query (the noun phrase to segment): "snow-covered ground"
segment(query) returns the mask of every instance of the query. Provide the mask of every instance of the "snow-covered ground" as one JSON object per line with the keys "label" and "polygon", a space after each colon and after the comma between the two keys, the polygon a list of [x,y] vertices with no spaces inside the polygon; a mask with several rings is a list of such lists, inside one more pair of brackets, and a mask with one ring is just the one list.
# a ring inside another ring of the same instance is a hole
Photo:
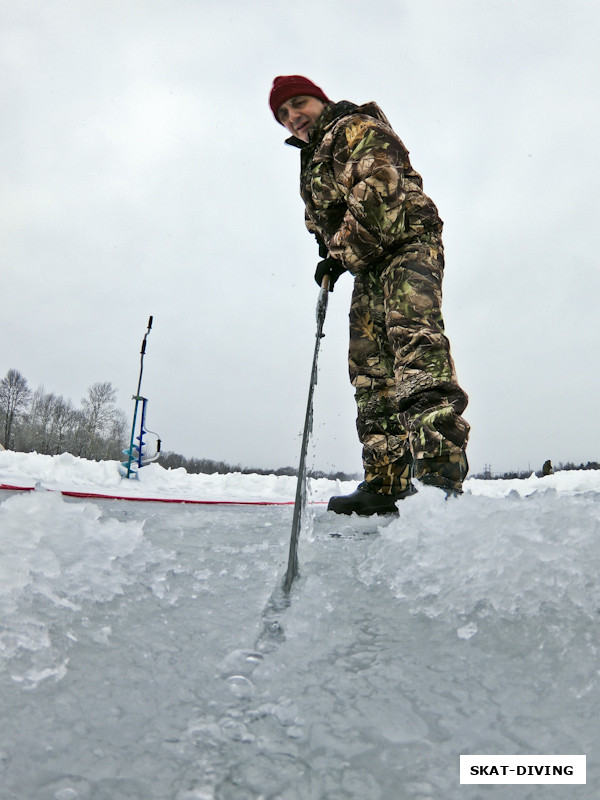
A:
{"label": "snow-covered ground", "polygon": [[[285,503],[294,500],[295,479],[270,476],[194,476],[149,465],[135,482],[120,478],[116,463],[95,464],[64,455],[53,457],[0,452],[0,484],[36,488],[32,492],[0,491],[0,800],[475,800],[492,795],[500,800],[586,800],[600,796],[600,546],[600,472],[571,472],[520,481],[467,481],[465,495],[446,501],[442,492],[426,487],[400,505],[400,517],[391,521],[335,517],[316,502],[309,508],[299,542],[300,577],[286,603],[279,588],[286,567],[293,508],[288,505],[188,505],[69,497],[60,492],[182,499]],[[459,754],[587,754],[587,786],[460,786]],[[315,481],[310,494],[315,502],[355,486]]]}

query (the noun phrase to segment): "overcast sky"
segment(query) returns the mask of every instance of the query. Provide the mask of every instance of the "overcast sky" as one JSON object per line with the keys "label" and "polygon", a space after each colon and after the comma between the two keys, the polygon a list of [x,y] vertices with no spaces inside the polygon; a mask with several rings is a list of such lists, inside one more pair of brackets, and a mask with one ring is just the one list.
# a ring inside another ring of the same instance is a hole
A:
{"label": "overcast sky", "polygon": [[[140,346],[150,313],[155,317],[145,360],[142,393],[149,398],[148,426],[161,434],[165,450],[260,467],[297,466],[315,333],[317,247],[304,226],[298,187],[298,151],[283,145],[285,130],[274,121],[266,101],[274,76],[305,73],[334,100],[377,101],[405,144],[443,218],[446,255],[444,314],[460,381],[472,399],[465,415],[473,427],[469,452],[472,471],[540,468],[543,462],[600,460],[598,296],[599,138],[600,4],[588,0],[360,0],[305,0],[301,3],[214,0],[0,0],[2,204],[0,255],[2,260],[0,377],[16,367],[34,389],[41,386],[78,404],[91,383],[110,380],[118,390],[119,403],[130,419],[138,375]],[[347,376],[347,321],[352,279],[346,274],[331,295],[321,353],[311,465],[320,469],[360,470],[353,395]]]}

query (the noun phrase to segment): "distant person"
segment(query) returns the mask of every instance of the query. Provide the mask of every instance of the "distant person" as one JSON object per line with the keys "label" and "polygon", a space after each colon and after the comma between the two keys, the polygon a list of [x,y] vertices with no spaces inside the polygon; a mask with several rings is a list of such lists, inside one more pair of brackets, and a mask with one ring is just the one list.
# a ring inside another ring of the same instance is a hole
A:
{"label": "distant person", "polygon": [[292,135],[286,142],[301,149],[300,191],[305,204],[305,224],[317,239],[321,259],[314,275],[319,286],[328,274],[331,292],[339,276],[347,270],[355,278],[350,314],[349,370],[358,409],[357,430],[363,449],[364,479],[352,494],[330,498],[328,509],[337,513],[363,515],[397,513],[396,501],[415,492],[411,479],[458,494],[469,469],[465,452],[470,427],[461,415],[469,399],[458,383],[441,314],[441,287],[444,264],[442,225],[436,206],[423,192],[421,176],[410,165],[408,152],[377,105],[372,102],[359,106],[347,101],[331,102],[322,89],[302,75],[276,77],[268,101],[275,117]]}

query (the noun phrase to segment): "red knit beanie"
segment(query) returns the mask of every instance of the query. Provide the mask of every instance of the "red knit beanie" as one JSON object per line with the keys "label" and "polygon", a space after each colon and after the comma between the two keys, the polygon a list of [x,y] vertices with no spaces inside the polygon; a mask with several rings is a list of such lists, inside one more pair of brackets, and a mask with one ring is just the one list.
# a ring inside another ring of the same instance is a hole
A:
{"label": "red knit beanie", "polygon": [[274,79],[273,86],[270,93],[269,100],[270,107],[278,123],[277,112],[280,106],[292,97],[303,95],[314,97],[326,103],[330,102],[323,90],[307,78],[299,75],[292,75],[290,76],[279,76]]}

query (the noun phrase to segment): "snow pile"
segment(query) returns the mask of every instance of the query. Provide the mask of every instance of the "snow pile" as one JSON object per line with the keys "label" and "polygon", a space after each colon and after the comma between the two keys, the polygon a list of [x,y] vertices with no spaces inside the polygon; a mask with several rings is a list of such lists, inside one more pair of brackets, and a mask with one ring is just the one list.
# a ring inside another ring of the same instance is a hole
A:
{"label": "snow pile", "polygon": [[[76,640],[68,625],[58,636],[44,609],[50,608],[64,626],[65,621],[80,616],[83,605],[105,603],[123,595],[127,588],[139,582],[146,566],[150,565],[155,569],[148,585],[153,592],[165,575],[154,567],[163,561],[168,569],[171,565],[168,553],[152,545],[144,535],[144,521],[120,521],[103,517],[99,506],[86,502],[68,502],[57,493],[37,492],[10,497],[0,504],[0,606],[3,622],[0,638],[0,665],[15,659],[26,665],[12,673],[10,679],[28,689],[34,688],[42,681],[63,679],[69,659],[60,656],[60,639]],[[97,642],[104,641],[111,628],[104,626],[92,634]]]}
{"label": "snow pile", "polygon": [[594,577],[600,569],[600,556],[597,546],[600,518],[597,482],[595,493],[573,488],[569,473],[564,473],[563,493],[547,488],[543,479],[523,481],[526,486],[520,494],[513,490],[504,498],[466,493],[460,500],[446,502],[442,493],[426,486],[409,502],[400,504],[400,517],[387,526],[367,559],[360,564],[359,576],[367,586],[383,581],[411,613],[450,620],[457,626],[459,638],[469,638],[476,633],[481,619],[539,618],[545,616],[564,617],[567,626],[575,608],[589,620],[596,620],[600,606],[600,588]]}
{"label": "snow pile", "polygon": [[[54,456],[4,451],[0,453],[0,485],[22,488],[116,496],[137,499],[168,499],[185,501],[286,503],[294,501],[297,481],[294,476],[282,476],[232,473],[223,475],[189,474],[184,468],[166,469],[157,464],[151,464],[140,470],[138,479],[132,480],[120,476],[118,461],[89,461],[66,453]],[[540,478],[534,475],[524,480],[520,479],[487,481],[469,478],[464,485],[467,494],[501,498],[516,492],[521,498],[552,490],[560,494],[573,495],[600,491],[600,470],[567,471]],[[334,494],[341,494],[353,491],[357,483],[318,479],[309,479],[310,501],[323,502]]]}
{"label": "snow pile", "polygon": [[505,479],[493,480],[467,479],[465,489],[472,494],[498,498],[509,496],[513,491],[521,497],[527,497],[535,493],[553,490],[560,494],[573,495],[600,491],[600,470],[574,470],[570,471],[560,471],[544,477],[537,477],[534,472],[528,479]]}
{"label": "snow pile", "polygon": [[[8,487],[106,495],[137,499],[177,500],[193,502],[241,502],[285,503],[294,501],[297,482],[295,476],[281,476],[233,473],[227,474],[190,474],[184,468],[166,469],[155,463],[142,467],[136,480],[121,477],[118,461],[91,461],[65,453],[55,456],[5,451],[0,453],[0,485]],[[357,484],[323,479],[310,479],[310,501],[322,502],[332,495],[352,491]]]}

